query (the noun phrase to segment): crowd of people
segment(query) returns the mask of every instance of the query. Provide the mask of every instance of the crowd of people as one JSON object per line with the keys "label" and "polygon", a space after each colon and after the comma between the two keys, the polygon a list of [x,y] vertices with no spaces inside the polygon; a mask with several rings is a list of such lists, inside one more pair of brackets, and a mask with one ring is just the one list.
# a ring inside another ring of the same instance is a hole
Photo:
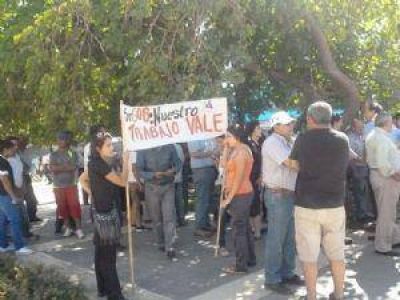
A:
{"label": "crowd of people", "polygon": [[[74,235],[81,240],[85,236],[81,224],[81,208],[78,189],[78,176],[82,187],[83,203],[91,205],[91,217],[94,225],[95,267],[99,296],[106,296],[110,299],[123,299],[116,269],[117,250],[120,246],[121,228],[125,223],[123,212],[126,208],[124,189],[128,186],[132,216],[130,225],[139,230],[152,230],[159,249],[170,260],[176,259],[177,227],[186,225],[189,206],[189,182],[193,183],[195,194],[195,221],[193,235],[198,238],[214,238],[219,227],[218,242],[219,252],[221,256],[235,255],[235,264],[222,269],[226,274],[244,274],[257,263],[254,244],[265,231],[265,288],[284,295],[293,294],[292,286],[306,286],[308,300],[316,300],[317,262],[321,246],[330,263],[335,290],[329,295],[329,299],[344,299],[344,288],[346,227],[354,228],[375,229],[374,242],[377,255],[400,256],[394,248],[400,248],[400,226],[395,222],[400,193],[400,113],[393,115],[385,112],[377,102],[367,102],[362,107],[359,118],[353,119],[348,129],[343,127],[342,116],[333,114],[331,106],[325,102],[316,102],[309,106],[305,116],[306,128],[295,127],[297,121],[284,111],[276,112],[271,118],[268,132],[263,131],[258,122],[230,126],[223,137],[164,146],[133,152],[115,154],[113,139],[104,126],[93,126],[90,131],[90,141],[84,148],[83,158],[71,148],[73,137],[70,131],[61,131],[57,137],[57,150],[50,154],[49,165],[56,202],[56,232],[68,237]],[[22,255],[33,252],[25,245],[24,238],[32,238],[29,223],[40,221],[36,214],[37,206],[29,173],[31,161],[24,153],[27,142],[24,138],[8,137],[0,142],[0,252],[14,250]],[[296,256],[302,264],[304,279],[295,273]],[[225,245],[229,235],[232,241],[233,251]],[[13,247],[7,237],[8,226],[12,233]]]}

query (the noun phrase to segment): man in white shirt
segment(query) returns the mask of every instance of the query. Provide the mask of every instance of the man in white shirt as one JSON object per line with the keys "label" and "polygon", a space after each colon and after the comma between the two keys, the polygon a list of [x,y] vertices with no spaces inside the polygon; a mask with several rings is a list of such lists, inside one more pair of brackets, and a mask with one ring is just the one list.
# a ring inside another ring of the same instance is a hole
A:
{"label": "man in white shirt", "polygon": [[[8,161],[11,166],[13,173],[14,180],[17,196],[23,199],[24,193],[23,191],[24,187],[23,172],[24,167],[22,161],[20,157],[17,153],[18,147],[18,137],[9,137],[8,140],[12,141],[15,146],[13,150],[13,155],[7,158]],[[20,203],[16,204],[22,221],[22,233],[25,238],[29,238],[34,236],[30,231],[30,225],[26,207],[24,201],[22,200]]]}
{"label": "man in white shirt", "polygon": [[288,295],[292,293],[287,284],[299,285],[303,285],[304,281],[299,276],[295,274],[295,256],[294,211],[294,194],[297,172],[291,169],[286,165],[293,146],[293,141],[292,139],[295,120],[289,116],[286,112],[281,111],[274,114],[271,119],[271,125],[273,129],[273,133],[264,141],[262,148],[262,178],[265,189],[264,195],[264,199],[268,215],[268,231],[265,244],[265,288],[269,289],[281,294]]}
{"label": "man in white shirt", "polygon": [[400,248],[400,225],[396,223],[396,208],[400,195],[400,152],[390,138],[389,134],[392,128],[392,117],[388,112],[383,112],[377,116],[375,122],[377,127],[367,136],[366,144],[367,162],[370,168],[370,179],[372,187],[374,191],[378,211],[378,215],[376,227],[375,246],[376,253],[388,256],[400,256],[400,253],[392,250],[394,248]]}

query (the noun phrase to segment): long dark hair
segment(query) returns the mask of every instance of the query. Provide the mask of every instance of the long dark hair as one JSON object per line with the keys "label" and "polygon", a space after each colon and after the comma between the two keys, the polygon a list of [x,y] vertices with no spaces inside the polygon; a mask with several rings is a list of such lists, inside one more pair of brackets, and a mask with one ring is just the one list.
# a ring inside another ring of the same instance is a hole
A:
{"label": "long dark hair", "polygon": [[238,140],[242,143],[247,143],[247,136],[243,128],[240,124],[236,124],[228,127],[227,132],[229,132],[231,134]]}
{"label": "long dark hair", "polygon": [[247,124],[246,125],[245,131],[247,136],[250,140],[256,128],[260,125],[259,121],[253,121]]}
{"label": "long dark hair", "polygon": [[90,158],[93,158],[100,157],[100,155],[97,149],[97,148],[101,149],[107,139],[112,139],[112,135],[106,132],[98,132],[97,134],[92,136],[90,147]]}
{"label": "long dark hair", "polygon": [[3,140],[0,140],[0,154],[2,154],[5,149],[10,149],[14,147],[15,147],[15,145],[12,141],[12,139],[7,138]]}

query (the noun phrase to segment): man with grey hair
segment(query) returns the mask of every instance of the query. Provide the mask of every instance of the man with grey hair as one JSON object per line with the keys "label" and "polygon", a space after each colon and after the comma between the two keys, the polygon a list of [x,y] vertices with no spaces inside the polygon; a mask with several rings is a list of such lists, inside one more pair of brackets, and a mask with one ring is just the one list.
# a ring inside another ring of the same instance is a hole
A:
{"label": "man with grey hair", "polygon": [[332,114],[332,108],[328,103],[320,101],[310,105],[307,112],[307,122],[308,130],[297,138],[290,156],[290,165],[299,169],[296,186],[295,213],[295,230],[297,253],[302,264],[306,283],[308,300],[316,300],[316,285],[318,270],[317,263],[321,245],[330,262],[334,285],[334,292],[330,294],[329,299],[344,299],[344,276],[345,272],[344,253],[345,227],[345,212],[344,205],[346,174],[350,151],[348,139],[345,134],[332,129],[330,125]]}
{"label": "man with grey hair", "polygon": [[392,250],[394,248],[400,248],[400,225],[396,224],[396,208],[400,195],[400,152],[396,147],[389,135],[392,129],[392,116],[386,112],[382,112],[376,117],[375,122],[376,127],[368,136],[366,140],[366,144],[367,162],[370,168],[370,180],[375,196],[378,212],[378,216],[376,226],[375,247],[376,253],[388,256],[400,256],[400,253]]}

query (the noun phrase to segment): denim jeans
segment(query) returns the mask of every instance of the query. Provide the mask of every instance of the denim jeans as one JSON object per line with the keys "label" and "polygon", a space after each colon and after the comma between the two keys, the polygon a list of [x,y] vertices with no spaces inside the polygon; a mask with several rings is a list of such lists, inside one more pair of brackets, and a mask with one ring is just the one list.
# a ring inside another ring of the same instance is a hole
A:
{"label": "denim jeans", "polygon": [[27,208],[23,202],[15,205],[20,215],[21,221],[21,225],[23,237],[27,238],[30,234],[30,225],[29,218],[27,210]]}
{"label": "denim jeans", "polygon": [[366,217],[373,215],[372,210],[372,205],[369,205],[370,198],[369,195],[370,191],[367,177],[362,177],[352,176],[352,187],[353,197],[354,201],[352,207],[352,216],[354,220],[361,220]]}
{"label": "denim jeans", "polygon": [[266,188],[264,195],[264,199],[268,215],[268,230],[265,245],[265,282],[268,284],[275,284],[293,276],[295,268],[295,246],[294,223],[294,193],[284,192],[274,192]]}
{"label": "denim jeans", "polygon": [[12,204],[12,199],[8,196],[0,195],[0,247],[7,248],[6,231],[6,225],[8,220],[11,227],[15,249],[17,250],[24,247],[24,243],[22,235],[22,230],[21,217],[17,208],[16,205]]}
{"label": "denim jeans", "polygon": [[210,207],[215,206],[214,195],[214,187],[217,176],[217,170],[213,167],[207,167],[203,168],[193,168],[193,175],[197,198],[196,203],[196,228],[199,229],[206,228],[210,227],[209,216]]}

